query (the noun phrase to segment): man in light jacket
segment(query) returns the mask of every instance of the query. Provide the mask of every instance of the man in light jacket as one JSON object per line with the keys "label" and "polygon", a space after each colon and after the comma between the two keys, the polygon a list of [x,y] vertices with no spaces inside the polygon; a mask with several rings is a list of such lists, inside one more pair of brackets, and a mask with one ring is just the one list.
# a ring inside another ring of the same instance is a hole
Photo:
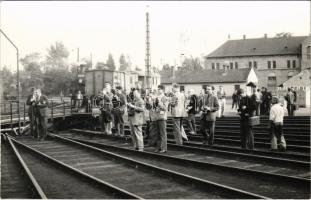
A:
{"label": "man in light jacket", "polygon": [[185,107],[185,96],[184,94],[180,92],[180,86],[177,84],[173,84],[173,95],[170,103],[172,110],[171,109],[173,120],[173,130],[175,141],[177,145],[181,145],[183,144],[182,135],[182,122],[186,112]]}
{"label": "man in light jacket", "polygon": [[133,116],[129,116],[130,127],[131,131],[131,136],[133,144],[135,150],[142,151],[143,151],[144,147],[142,130],[142,126],[144,122],[144,115],[145,103],[137,89],[134,89],[133,92],[134,97],[134,101],[131,103],[127,103],[128,107],[133,109],[134,110],[134,114]]}
{"label": "man in light jacket", "polygon": [[[206,144],[213,145],[214,141],[215,124],[216,120],[217,111],[219,110],[219,103],[217,97],[212,92],[212,87],[207,85],[206,90],[206,94],[205,94],[200,102],[200,108],[202,112],[202,114],[200,118],[200,126],[202,134],[203,134],[204,140],[203,144]],[[209,134],[207,134],[206,130],[209,130]]]}

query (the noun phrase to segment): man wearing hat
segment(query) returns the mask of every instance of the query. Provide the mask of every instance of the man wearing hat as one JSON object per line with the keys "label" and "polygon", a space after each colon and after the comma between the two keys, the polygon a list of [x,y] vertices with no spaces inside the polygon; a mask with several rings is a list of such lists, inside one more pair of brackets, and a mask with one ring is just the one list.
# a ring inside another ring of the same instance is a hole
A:
{"label": "man wearing hat", "polygon": [[273,98],[272,96],[272,106],[270,112],[269,118],[270,122],[271,144],[271,150],[274,151],[278,150],[278,142],[279,144],[279,150],[281,151],[285,151],[286,149],[286,142],[283,133],[283,124],[284,112],[284,108],[280,105],[279,100],[275,95]]}
{"label": "man wearing hat", "polygon": [[251,116],[252,117],[256,108],[253,99],[246,95],[246,93],[243,89],[239,89],[238,94],[243,98],[241,98],[238,110],[238,112],[240,116],[240,123],[241,141],[241,145],[242,149],[254,149],[254,137],[252,132],[252,128],[249,124],[249,120]]}

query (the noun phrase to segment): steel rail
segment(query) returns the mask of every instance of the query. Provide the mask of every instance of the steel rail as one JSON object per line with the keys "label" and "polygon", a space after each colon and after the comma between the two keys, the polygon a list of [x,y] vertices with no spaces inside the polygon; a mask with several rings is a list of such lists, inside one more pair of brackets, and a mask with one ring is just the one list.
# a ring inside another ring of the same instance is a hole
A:
{"label": "steel rail", "polygon": [[85,178],[90,181],[112,192],[117,198],[134,199],[144,199],[140,197],[127,191],[117,187],[109,183],[99,179],[84,172],[72,167],[69,165],[59,161],[37,150],[14,139],[12,139],[14,143],[15,143],[19,146],[35,154],[36,155],[41,157],[41,158],[49,161],[57,166],[58,166],[83,178]]}
{"label": "steel rail", "polygon": [[182,180],[185,182],[191,183],[196,185],[196,187],[205,190],[209,189],[215,193],[215,190],[225,192],[226,195],[231,198],[237,198],[260,199],[268,199],[268,197],[263,196],[252,193],[234,188],[198,178],[180,173],[165,169],[141,162],[113,153],[103,150],[99,148],[88,145],[69,139],[50,133],[49,136],[65,143],[70,143],[86,149],[101,153],[101,155],[108,156],[127,163],[134,166],[143,168],[149,171],[154,171],[164,175],[169,176],[175,179]]}
{"label": "steel rail", "polygon": [[[222,150],[230,154],[233,153],[242,153],[241,155],[245,154],[245,156],[262,156],[267,157],[272,159],[276,158],[276,159],[280,158],[281,159],[288,160],[289,162],[293,161],[292,162],[296,163],[296,161],[304,163],[308,162],[310,160],[310,156],[298,154],[289,154],[285,152],[284,153],[272,152],[256,150],[242,150],[244,149],[230,147],[222,146],[215,145],[211,146],[189,142],[184,142],[183,148],[184,147],[194,147],[192,148],[198,147],[203,150],[210,150],[214,149],[217,150]],[[108,138],[112,138],[123,140],[131,140],[131,138],[127,136],[124,137],[116,136],[102,134],[102,132],[77,129],[71,129],[70,132],[73,132],[81,134],[91,133],[99,137]],[[172,140],[168,140],[168,145],[174,145],[175,142]],[[304,159],[306,161],[300,161]]]}
{"label": "steel rail", "polygon": [[9,143],[12,150],[13,150],[14,154],[16,157],[18,161],[22,167],[23,171],[25,172],[27,177],[29,180],[31,184],[34,189],[34,197],[37,198],[43,199],[47,199],[46,195],[45,194],[42,189],[29,169],[23,159],[19,153],[19,152],[13,143],[11,137],[6,134],[5,136],[7,139]]}
{"label": "steel rail", "polygon": [[69,137],[66,137],[66,138],[80,142],[88,145],[93,146],[100,148],[106,148],[104,149],[108,151],[111,149],[117,151],[127,152],[131,152],[140,155],[146,156],[150,158],[155,157],[164,161],[170,161],[176,162],[176,164],[184,165],[187,164],[191,165],[205,169],[210,169],[212,168],[217,169],[221,169],[225,171],[231,170],[233,173],[237,173],[243,175],[249,175],[264,176],[277,179],[278,180],[282,181],[286,181],[292,183],[303,185],[307,185],[307,183],[310,187],[310,183],[311,183],[309,179],[295,177],[293,176],[289,176],[278,174],[266,172],[255,170],[245,169],[237,167],[232,167],[223,165],[193,160],[189,159],[179,158],[171,156],[160,154],[153,153],[149,152],[142,152],[129,149],[123,147],[119,147],[111,145],[107,145],[105,144],[88,141],[81,139],[77,139]]}

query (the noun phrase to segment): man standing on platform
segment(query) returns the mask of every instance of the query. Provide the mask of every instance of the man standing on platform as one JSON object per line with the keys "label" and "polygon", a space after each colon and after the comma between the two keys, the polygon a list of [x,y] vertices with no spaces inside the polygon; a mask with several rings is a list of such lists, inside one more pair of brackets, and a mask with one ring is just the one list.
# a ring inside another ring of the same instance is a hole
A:
{"label": "man standing on platform", "polygon": [[163,85],[159,85],[158,88],[158,94],[155,100],[154,107],[155,112],[156,116],[156,120],[157,138],[157,147],[155,151],[155,152],[164,153],[167,151],[167,137],[166,124],[167,118],[168,102],[167,98],[164,94],[164,87]]}
{"label": "man standing on platform", "polygon": [[187,119],[189,131],[192,135],[196,133],[196,126],[195,117],[198,105],[198,99],[196,95],[194,94],[194,90],[192,89],[190,89],[188,94],[189,94],[188,98],[188,102],[189,102],[187,106],[186,105],[186,110],[188,114],[188,121]]}
{"label": "man standing on platform", "polygon": [[142,99],[138,90],[134,88],[133,92],[134,98],[133,102],[127,104],[129,108],[133,109],[133,115],[131,116],[129,116],[129,121],[130,125],[132,142],[135,150],[142,151],[143,151],[144,147],[143,137],[142,130],[142,126],[144,122],[144,115],[145,103],[143,99]]}
{"label": "man standing on platform", "polygon": [[115,92],[115,93],[112,98],[113,110],[114,120],[114,124],[117,135],[124,136],[124,117],[126,102],[126,97],[122,92],[122,88],[121,86],[117,86]]}
{"label": "man standing on platform", "polygon": [[[216,120],[217,111],[219,110],[219,103],[217,97],[213,95],[211,86],[207,86],[206,89],[206,93],[203,97],[202,101],[200,103],[200,108],[202,111],[201,119],[200,121],[201,131],[204,137],[204,141],[203,144],[206,144],[213,145],[214,141],[215,124]],[[209,132],[209,136],[206,132],[208,128]]]}
{"label": "man standing on platform", "polygon": [[242,149],[254,149],[254,137],[252,132],[252,128],[249,124],[249,120],[251,116],[252,117],[255,110],[256,109],[255,104],[251,97],[247,96],[245,91],[242,89],[240,89],[238,93],[242,96],[238,110],[239,116],[240,114],[241,141],[241,145]]}
{"label": "man standing on platform", "polygon": [[38,139],[43,140],[46,138],[47,134],[47,124],[48,108],[49,102],[47,96],[43,95],[42,96],[41,89],[37,89],[36,91],[35,104],[35,112],[37,128],[36,128],[38,132],[34,135],[38,137]]}
{"label": "man standing on platform", "polygon": [[34,113],[34,107],[36,96],[36,88],[31,88],[31,93],[32,94],[28,95],[26,102],[26,105],[28,105],[28,114],[30,123],[30,127],[31,135],[35,138],[34,128],[35,126],[34,127],[35,121],[34,123],[35,118]]}
{"label": "man standing on platform", "polygon": [[219,117],[224,117],[224,113],[226,102],[226,95],[225,91],[224,91],[222,86],[219,86],[219,90],[217,91],[217,95],[219,102],[220,106]]}
{"label": "man standing on platform", "polygon": [[180,86],[177,84],[173,84],[173,96],[172,96],[170,104],[172,109],[173,125],[173,130],[175,141],[177,145],[181,145],[183,144],[182,135],[182,124],[185,111],[185,95],[180,92]]}

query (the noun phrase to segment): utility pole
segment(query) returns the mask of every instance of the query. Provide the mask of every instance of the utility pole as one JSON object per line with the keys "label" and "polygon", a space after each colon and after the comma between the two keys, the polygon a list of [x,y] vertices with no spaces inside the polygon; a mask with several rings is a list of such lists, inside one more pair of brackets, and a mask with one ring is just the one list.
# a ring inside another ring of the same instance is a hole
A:
{"label": "utility pole", "polygon": [[[147,10],[146,15],[146,47],[145,64],[146,69],[145,80],[145,88],[151,88],[150,85],[150,72],[151,64],[150,47],[150,38],[149,21],[149,14],[148,10]],[[149,6],[147,6],[147,8],[148,9]]]}
{"label": "utility pole", "polygon": [[0,31],[12,45],[16,50],[17,54],[17,78],[16,76],[17,80],[17,104],[18,120],[18,132],[20,135],[20,125],[21,127],[20,120],[20,90],[19,73],[19,51],[17,47],[9,38],[2,30],[1,28]]}

